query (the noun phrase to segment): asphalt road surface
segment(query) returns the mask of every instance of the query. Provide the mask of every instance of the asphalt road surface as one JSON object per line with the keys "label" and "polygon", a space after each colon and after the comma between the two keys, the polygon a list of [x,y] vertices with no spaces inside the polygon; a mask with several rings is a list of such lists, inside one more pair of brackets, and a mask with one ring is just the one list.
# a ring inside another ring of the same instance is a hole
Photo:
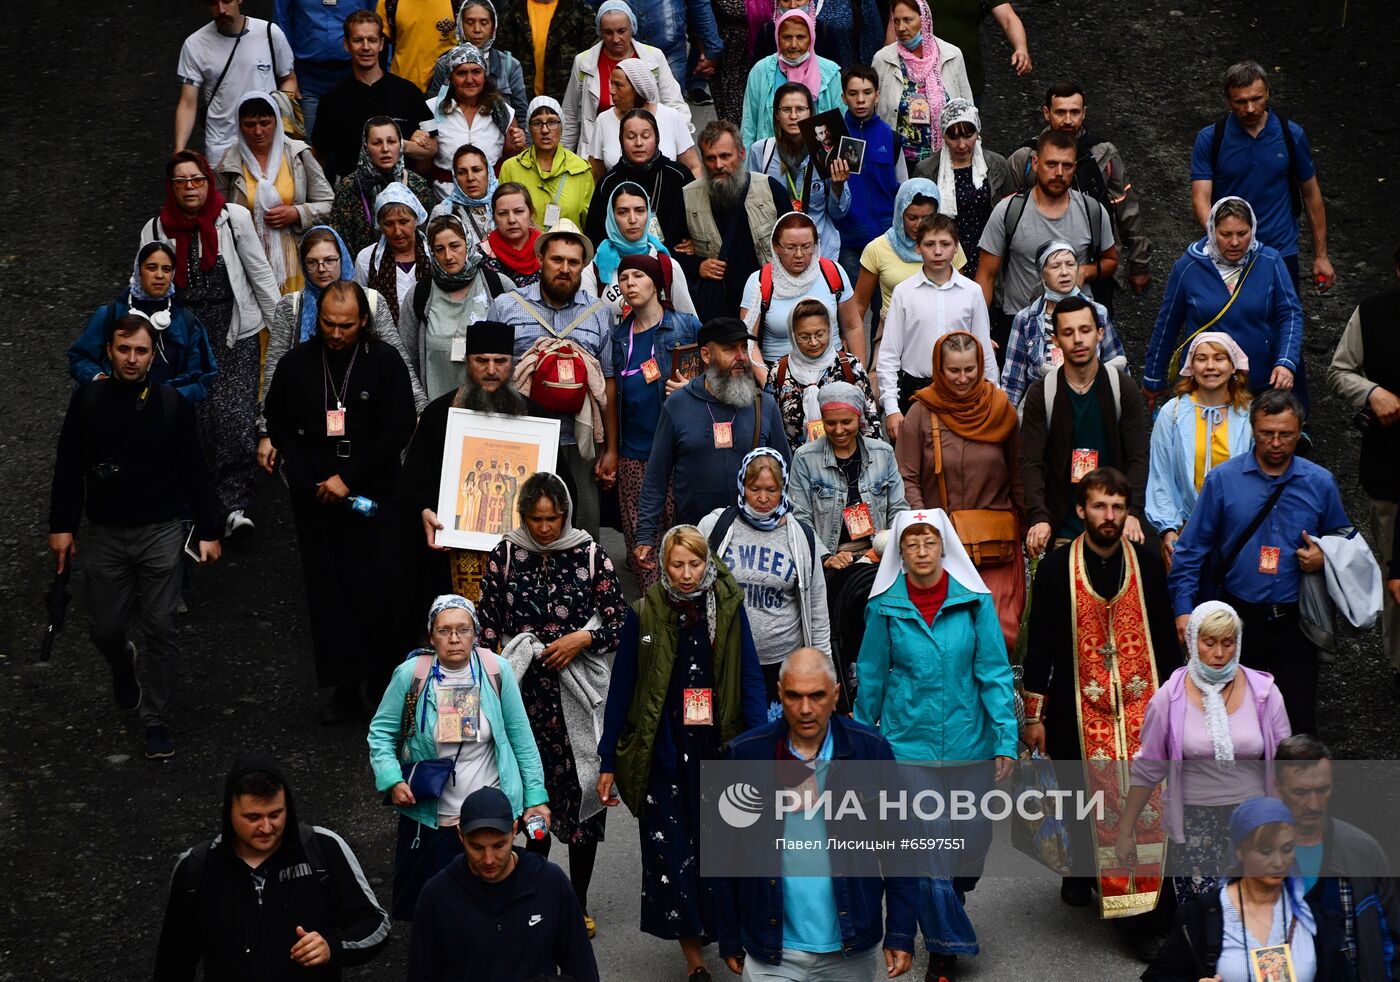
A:
{"label": "asphalt road surface", "polygon": [[[255,512],[259,533],[195,577],[190,614],[182,620],[183,683],[175,732],[180,756],[164,766],[143,761],[136,721],[113,710],[105,668],[89,646],[80,602],[49,664],[37,663],[43,589],[53,568],[43,540],[54,442],[70,388],[64,351],[94,308],[124,289],[141,224],[159,209],[177,87],[173,71],[181,42],[205,17],[201,3],[139,0],[84,6],[49,1],[25,4],[7,33],[12,57],[0,60],[0,105],[9,124],[1,141],[0,288],[5,314],[0,353],[0,727],[0,979],[78,980],[148,978],[174,856],[217,831],[222,774],[240,751],[278,755],[293,779],[302,816],[337,829],[353,844],[384,899],[388,896],[393,818],[374,793],[361,729],[320,727],[299,572],[284,490],[264,480]],[[1309,130],[1328,207],[1331,255],[1340,280],[1331,296],[1305,296],[1317,458],[1334,468],[1354,519],[1365,524],[1348,410],[1322,391],[1326,359],[1357,300],[1391,283],[1389,256],[1399,241],[1396,21],[1387,0],[1283,0],[1251,5],[1195,0],[1017,3],[1028,28],[1036,72],[1019,81],[1005,68],[1010,52],[992,27],[984,34],[990,84],[983,108],[987,145],[1006,153],[1036,132],[1044,85],[1071,76],[1089,87],[1090,126],[1117,142],[1143,201],[1155,247],[1153,288],[1144,298],[1122,298],[1117,320],[1134,366],[1139,366],[1170,264],[1198,234],[1189,215],[1188,149],[1196,129],[1223,114],[1217,81],[1224,64],[1247,55],[1271,68],[1277,104]],[[1059,903],[1054,877],[987,878],[968,900],[984,954],[968,962],[964,977],[987,980],[1128,979],[1139,973],[1109,924]],[[678,949],[638,934],[639,861],[635,825],[623,810],[612,813],[590,904],[600,926],[595,946],[605,979],[627,981],[683,978]],[[1388,667],[1373,636],[1347,640],[1323,678],[1322,734],[1343,756],[1393,758],[1400,749]],[[403,929],[383,957],[351,978],[401,978],[409,935]],[[265,14],[269,0],[249,0],[249,13]],[[613,534],[603,544],[617,557],[621,544]],[[728,975],[712,953],[716,978]]]}

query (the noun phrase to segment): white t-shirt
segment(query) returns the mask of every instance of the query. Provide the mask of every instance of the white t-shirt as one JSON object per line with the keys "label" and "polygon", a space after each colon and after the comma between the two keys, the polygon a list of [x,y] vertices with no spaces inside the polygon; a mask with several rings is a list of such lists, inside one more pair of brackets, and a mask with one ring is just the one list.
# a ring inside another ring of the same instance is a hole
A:
{"label": "white t-shirt", "polygon": [[[406,271],[400,265],[396,271],[396,280],[398,296],[398,309],[402,312],[411,301],[413,291],[418,281],[416,263]],[[379,258],[377,251],[379,243],[377,242],[360,250],[355,261],[355,281],[365,288],[369,288],[368,278],[373,264],[377,264]]]}
{"label": "white t-shirt", "polygon": [[[674,161],[678,161],[680,156],[695,145],[686,119],[673,108],[663,104],[656,104],[652,110],[657,121],[659,150],[662,154]],[[580,156],[602,160],[606,169],[611,170],[618,162],[621,156],[620,137],[621,120],[613,109],[608,109],[598,115],[589,146],[580,149]]]}
{"label": "white t-shirt", "polygon": [[[466,144],[474,145],[487,155],[489,165],[495,170],[503,155],[505,134],[496,124],[491,114],[483,108],[478,109],[475,118],[470,123],[455,102],[452,109],[440,122],[435,135],[439,144],[433,165],[444,170],[451,171],[456,150]],[[444,200],[451,194],[451,181],[433,181],[438,200]],[[439,100],[435,98],[427,101],[426,119],[433,119],[434,107]],[[514,109],[507,105],[508,127],[515,116]]]}
{"label": "white t-shirt", "polygon": [[[462,803],[469,794],[484,787],[499,787],[500,783],[491,726],[483,710],[478,715],[479,740],[475,741],[453,742],[436,741],[437,757],[457,757],[454,769],[455,781],[449,780],[438,800],[438,825],[449,826],[458,825]],[[454,671],[438,665],[443,677],[443,683],[435,682],[438,705],[442,704],[444,684],[474,684],[478,686],[484,681],[476,677],[473,666],[477,664],[474,660]]]}
{"label": "white t-shirt", "polygon": [[208,109],[205,130],[206,157],[214,166],[237,140],[239,103],[243,95],[251,91],[273,92],[277,87],[274,69],[284,78],[294,70],[293,53],[280,27],[271,24],[270,45],[268,21],[249,16],[241,37],[231,37],[221,34],[213,20],[189,36],[183,44],[176,71],[182,82],[201,87],[200,102],[205,102],[223,73],[223,78]]}

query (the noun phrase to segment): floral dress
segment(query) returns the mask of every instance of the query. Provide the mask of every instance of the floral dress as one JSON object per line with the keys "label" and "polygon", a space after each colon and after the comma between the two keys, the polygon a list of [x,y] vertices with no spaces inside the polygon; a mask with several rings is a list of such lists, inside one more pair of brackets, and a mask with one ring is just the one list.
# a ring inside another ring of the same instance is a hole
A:
{"label": "floral dress", "polygon": [[[480,644],[498,651],[511,636],[530,632],[546,645],[571,632],[583,629],[595,613],[602,625],[591,629],[594,653],[615,651],[628,608],[614,566],[602,548],[591,542],[563,552],[535,553],[503,541],[489,553],[481,585],[481,602],[477,610],[481,620]],[[521,679],[521,693],[542,762],[555,836],[568,845],[588,845],[604,839],[604,811],[583,822],[579,821],[582,796],[575,761],[564,720],[558,672],[545,668],[537,659]],[[596,754],[596,746],[578,749],[584,754]]]}
{"label": "floral dress", "polygon": [[905,82],[898,109],[895,131],[902,138],[906,162],[911,174],[918,163],[932,154],[932,128],[929,122],[917,123],[910,122],[910,105],[916,102],[922,103],[927,113],[928,101],[919,91],[916,83],[900,66]]}
{"label": "floral dress", "polygon": [[[957,225],[960,242],[976,244],[980,241],[983,230],[989,218],[993,205],[990,181],[984,179],[982,187],[977,189],[973,181],[972,166],[954,169],[953,173],[958,214],[955,219]],[[973,248],[967,251],[967,262],[960,272],[969,278],[975,277],[981,253],[979,249]]]}
{"label": "floral dress", "polygon": [[[777,375],[776,362],[769,366],[769,374],[764,390],[773,395],[778,404],[789,446],[794,449],[807,442],[806,420],[803,405],[803,397],[806,387],[796,381],[789,375],[784,378],[781,391],[776,390]],[[850,382],[862,390],[866,399],[861,428],[862,435],[869,438],[879,438],[879,413],[867,372],[856,358],[842,351],[816,384],[818,388],[831,382]],[[851,379],[847,377],[840,364],[843,357],[851,372]]]}

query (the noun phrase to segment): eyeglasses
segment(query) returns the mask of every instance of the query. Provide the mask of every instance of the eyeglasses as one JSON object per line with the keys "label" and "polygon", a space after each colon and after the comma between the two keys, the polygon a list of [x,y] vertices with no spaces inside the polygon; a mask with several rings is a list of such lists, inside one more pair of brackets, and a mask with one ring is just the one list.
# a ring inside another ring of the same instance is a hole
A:
{"label": "eyeglasses", "polygon": [[804,245],[793,245],[779,244],[774,247],[779,251],[787,255],[806,255],[814,252],[816,248],[816,244]]}
{"label": "eyeglasses", "polygon": [[555,118],[548,119],[533,119],[529,121],[530,128],[543,130],[547,131],[562,126],[561,120]]}
{"label": "eyeglasses", "polygon": [[829,330],[824,332],[813,334],[799,334],[795,335],[795,339],[800,343],[810,343],[814,344],[829,341]]}
{"label": "eyeglasses", "polygon": [[809,114],[811,110],[807,107],[803,106],[784,106],[778,108],[777,113],[779,115],[791,117],[800,117]]}
{"label": "eyeglasses", "polygon": [[323,270],[334,268],[340,264],[340,256],[324,259],[306,259],[305,264],[308,269]]}
{"label": "eyeglasses", "polygon": [[1296,431],[1281,433],[1274,433],[1255,431],[1255,442],[1268,445],[1275,444],[1285,445],[1297,442],[1300,438],[1300,432]]}
{"label": "eyeglasses", "polygon": [[453,637],[464,638],[468,638],[474,636],[474,630],[471,626],[453,627],[443,627],[434,629],[433,633],[435,637],[445,640]]}
{"label": "eyeglasses", "polygon": [[175,177],[171,179],[171,183],[178,186],[183,186],[196,189],[203,188],[208,182],[208,178],[200,174],[199,176]]}

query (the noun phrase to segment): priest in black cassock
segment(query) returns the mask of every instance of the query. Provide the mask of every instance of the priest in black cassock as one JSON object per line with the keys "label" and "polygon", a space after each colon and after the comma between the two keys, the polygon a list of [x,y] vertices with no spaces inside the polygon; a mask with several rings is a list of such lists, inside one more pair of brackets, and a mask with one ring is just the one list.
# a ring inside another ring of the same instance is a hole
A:
{"label": "priest in black cassock", "polygon": [[396,576],[390,520],[384,505],[393,493],[402,452],[415,430],[415,408],[408,370],[396,349],[378,338],[369,322],[369,304],[362,288],[349,280],[327,286],[319,307],[317,335],[293,348],[278,362],[265,405],[268,434],[281,459],[291,499],[306,591],[318,683],[334,690],[320,717],[325,724],[366,717],[402,652],[393,648],[385,602]]}
{"label": "priest in black cassock", "polygon": [[[1152,695],[1182,662],[1162,560],[1144,546],[1124,542],[1123,529],[1131,503],[1132,485],[1120,471],[1107,467],[1088,472],[1076,486],[1077,510],[1086,527],[1079,537],[1047,554],[1039,563],[1033,586],[1023,678],[1026,713],[1022,741],[1055,760],[1112,761],[1125,768],[1140,746],[1141,721]],[[1125,917],[1153,910],[1157,890],[1138,886],[1133,879],[1101,870],[1099,889],[1103,917]],[[1062,900],[1077,907],[1090,903],[1093,879],[1071,876],[1062,885]],[[1081,870],[1094,848],[1083,825],[1071,824],[1071,849]],[[1098,772],[1112,779],[1118,769]],[[1118,791],[1108,788],[1116,803]]]}

